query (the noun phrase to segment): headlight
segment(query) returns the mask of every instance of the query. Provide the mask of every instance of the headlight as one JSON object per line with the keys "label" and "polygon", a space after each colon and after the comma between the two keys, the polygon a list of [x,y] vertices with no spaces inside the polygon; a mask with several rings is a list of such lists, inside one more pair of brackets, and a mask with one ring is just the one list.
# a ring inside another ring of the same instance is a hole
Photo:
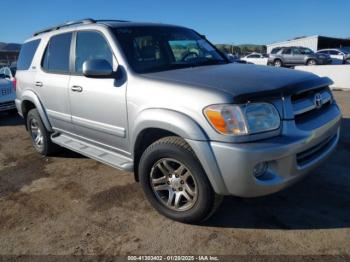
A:
{"label": "headlight", "polygon": [[272,104],[266,103],[248,103],[243,105],[230,105],[226,104],[220,105],[212,105],[205,108],[204,113],[207,119],[214,129],[223,134],[230,135],[246,135],[274,130],[279,128],[280,124],[280,118],[276,108]]}

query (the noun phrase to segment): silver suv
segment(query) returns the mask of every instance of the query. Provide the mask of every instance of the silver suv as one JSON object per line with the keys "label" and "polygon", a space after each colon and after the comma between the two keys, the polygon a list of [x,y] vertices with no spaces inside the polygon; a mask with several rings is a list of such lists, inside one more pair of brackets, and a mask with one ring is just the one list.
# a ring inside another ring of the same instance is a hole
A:
{"label": "silver suv", "polygon": [[304,65],[324,65],[331,64],[332,60],[328,54],[322,54],[314,53],[311,49],[303,47],[277,47],[279,48],[274,48],[269,56],[268,63],[277,67],[287,66]]}
{"label": "silver suv", "polygon": [[171,25],[85,19],[72,23],[61,25],[38,32],[23,45],[17,66],[17,95],[16,104],[20,115],[24,117],[26,126],[36,150],[45,156],[53,153],[59,145],[114,167],[133,172],[136,180],[140,182],[147,198],[160,213],[175,220],[191,223],[201,221],[213,213],[223,195],[255,197],[274,193],[298,181],[329,156],[338,143],[341,114],[329,88],[331,81],[305,72],[252,65],[233,64],[201,35],[190,29]]}

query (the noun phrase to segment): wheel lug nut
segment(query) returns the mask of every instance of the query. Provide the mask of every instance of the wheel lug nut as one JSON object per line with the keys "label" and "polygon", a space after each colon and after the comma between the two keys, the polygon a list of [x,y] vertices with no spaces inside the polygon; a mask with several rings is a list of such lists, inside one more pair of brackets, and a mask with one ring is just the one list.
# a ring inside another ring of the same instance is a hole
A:
{"label": "wheel lug nut", "polygon": [[174,176],[177,178],[180,176],[176,175]]}
{"label": "wheel lug nut", "polygon": [[180,186],[179,191],[182,191],[182,187],[181,188]]}
{"label": "wheel lug nut", "polygon": [[172,176],[170,173],[169,175],[170,179]]}
{"label": "wheel lug nut", "polygon": [[184,184],[184,181],[182,180],[179,182],[182,184]]}
{"label": "wheel lug nut", "polygon": [[170,182],[168,180],[167,184],[170,185]]}

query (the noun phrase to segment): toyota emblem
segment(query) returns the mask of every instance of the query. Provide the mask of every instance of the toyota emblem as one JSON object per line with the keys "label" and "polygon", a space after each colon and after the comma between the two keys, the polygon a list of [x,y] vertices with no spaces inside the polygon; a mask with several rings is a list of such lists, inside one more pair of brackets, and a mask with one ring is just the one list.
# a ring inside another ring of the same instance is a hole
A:
{"label": "toyota emblem", "polygon": [[314,103],[317,109],[320,109],[322,106],[322,97],[320,93],[316,93],[314,97]]}

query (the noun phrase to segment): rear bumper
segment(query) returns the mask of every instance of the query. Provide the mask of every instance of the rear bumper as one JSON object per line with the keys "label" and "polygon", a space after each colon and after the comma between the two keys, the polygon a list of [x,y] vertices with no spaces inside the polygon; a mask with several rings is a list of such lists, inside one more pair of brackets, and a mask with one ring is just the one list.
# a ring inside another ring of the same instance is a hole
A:
{"label": "rear bumper", "polygon": [[[196,153],[208,175],[208,166],[211,168],[217,167],[217,172],[208,176],[216,193],[226,195],[233,195],[243,197],[256,197],[271,194],[281,190],[295,183],[301,179],[313,169],[320,165],[331,153],[335,149],[339,139],[341,114],[336,105],[329,114],[331,120],[321,125],[320,127],[309,130],[301,130],[296,127],[294,120],[286,121],[283,122],[283,128],[284,132],[281,136],[256,142],[246,143],[235,143],[209,142],[214,161],[205,157],[198,149],[197,143],[194,143]],[[260,162],[267,162],[268,168],[266,173],[258,179],[254,175],[254,167]]]}

